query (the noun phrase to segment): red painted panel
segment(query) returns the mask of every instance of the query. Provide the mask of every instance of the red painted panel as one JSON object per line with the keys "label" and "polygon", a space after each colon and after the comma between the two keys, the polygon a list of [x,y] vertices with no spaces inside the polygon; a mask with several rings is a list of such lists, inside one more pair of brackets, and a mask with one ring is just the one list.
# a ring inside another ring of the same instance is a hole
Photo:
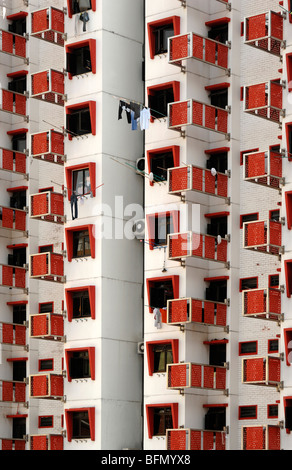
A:
{"label": "red painted panel", "polygon": [[203,60],[203,38],[194,34],[193,35],[193,57]]}
{"label": "red painted panel", "polygon": [[188,189],[188,168],[186,167],[181,167],[183,168],[179,168],[173,169],[170,173],[170,191],[174,192],[177,191],[183,191]]}
{"label": "red painted panel", "polygon": [[6,111],[13,112],[13,93],[9,91],[5,90],[2,90],[2,109]]}
{"label": "red painted panel", "polygon": [[32,77],[32,95],[35,95],[43,93],[49,91],[49,82],[48,75],[49,75],[47,71],[43,71],[35,74]]}
{"label": "red painted panel", "polygon": [[218,60],[218,65],[225,68],[228,68],[228,47],[224,46],[226,45],[219,44],[217,45],[218,53],[218,57],[217,62]]}
{"label": "red painted panel", "polygon": [[48,319],[47,315],[43,315],[39,314],[40,315],[31,317],[31,332],[32,336],[36,336],[49,334],[48,333]]}
{"label": "red painted panel", "polygon": [[192,316],[191,320],[195,322],[202,322],[202,301],[194,299],[192,299]]}
{"label": "red painted panel", "polygon": [[204,388],[214,388],[214,367],[210,366],[204,366]]}
{"label": "red painted panel", "polygon": [[205,127],[209,129],[215,129],[215,108],[211,107],[212,106],[205,105]]}
{"label": "red painted panel", "polygon": [[5,401],[13,401],[13,382],[9,382],[3,381],[2,384],[2,400]]}
{"label": "red painted panel", "polygon": [[193,108],[192,123],[196,125],[202,126],[203,124],[203,104],[193,101]]}
{"label": "red painted panel", "polygon": [[47,15],[47,9],[43,9],[45,10],[36,11],[32,13],[32,33],[42,32],[43,31],[48,29],[49,27],[49,19]]}
{"label": "red painted panel", "polygon": [[35,376],[31,377],[31,391],[30,389],[31,396],[42,396],[44,397],[48,395],[48,379],[46,375],[38,375],[40,376]]}
{"label": "red painted panel", "polygon": [[268,33],[265,20],[266,20],[266,13],[258,15],[249,18],[247,24],[248,25],[247,30],[247,35],[246,39],[249,40],[257,39],[258,38],[262,38],[268,35]]}
{"label": "red painted panel", "polygon": [[26,327],[23,325],[15,325],[15,344],[20,345],[25,345],[26,343]]}
{"label": "red painted panel", "polygon": [[15,54],[18,56],[25,58],[26,56],[26,41],[25,37],[15,36]]}
{"label": "red painted panel", "polygon": [[171,44],[171,60],[175,60],[184,58],[188,57],[189,53],[188,46],[188,37],[189,37],[186,33],[186,35],[176,37],[172,39]]}
{"label": "red painted panel", "polygon": [[201,431],[191,430],[190,443],[190,449],[193,450],[201,450]]}
{"label": "red painted panel", "polygon": [[191,367],[191,386],[194,387],[201,387],[202,385],[202,366],[198,364],[192,364]]}
{"label": "red painted panel", "polygon": [[176,430],[174,431],[172,430],[168,432],[168,439],[167,448],[170,450],[186,450],[186,431],[184,430]]}
{"label": "red painted panel", "polygon": [[169,122],[170,126],[174,126],[185,125],[188,123],[188,103],[186,100],[185,102],[173,103],[170,108],[170,113]]}
{"label": "red painted panel", "polygon": [[21,211],[17,211],[16,209],[15,214],[15,229],[20,230],[26,231],[26,213]]}
{"label": "red painted panel", "polygon": [[203,191],[203,178],[204,170],[200,168],[192,166],[192,189],[195,190]]}
{"label": "red painted panel", "polygon": [[3,265],[2,268],[2,285],[11,286],[13,286],[13,269],[12,267]]}
{"label": "red painted panel", "polygon": [[15,401],[19,403],[24,403],[26,400],[26,384],[24,383],[16,383],[15,386]]}
{"label": "red painted panel", "polygon": [[16,152],[15,155],[15,171],[25,174],[26,172],[26,157],[24,154]]}
{"label": "red painted panel", "polygon": [[25,288],[25,274],[26,274],[24,269],[19,268],[15,268],[15,287]]}
{"label": "red painted panel", "polygon": [[8,170],[13,171],[13,151],[12,151],[4,149],[2,151],[2,168]]}
{"label": "red painted panel", "polygon": [[2,210],[2,227],[9,228],[13,228],[13,210],[8,208],[3,207]]}
{"label": "red painted panel", "polygon": [[24,116],[26,115],[26,97],[18,94],[16,94],[15,97],[15,112]]}
{"label": "red painted panel", "polygon": [[207,39],[205,41],[205,60],[210,63],[215,64],[216,50],[216,43]]}
{"label": "red painted panel", "polygon": [[187,372],[186,365],[184,364],[175,364],[177,365],[172,365],[169,370],[169,372],[168,383],[169,387],[183,387],[187,386]]}
{"label": "red painted panel", "polygon": [[245,361],[244,380],[246,382],[260,382],[264,380],[265,380],[265,370],[264,363],[262,358],[254,358],[252,359],[248,359]]}

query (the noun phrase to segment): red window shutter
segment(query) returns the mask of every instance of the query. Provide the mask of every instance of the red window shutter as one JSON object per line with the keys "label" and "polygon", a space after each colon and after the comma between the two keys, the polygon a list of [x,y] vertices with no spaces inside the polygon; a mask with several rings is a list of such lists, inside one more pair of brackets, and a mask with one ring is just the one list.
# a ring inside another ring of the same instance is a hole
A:
{"label": "red window shutter", "polygon": [[171,343],[172,349],[173,359],[173,363],[178,363],[179,361],[179,349],[178,351],[179,341],[176,339],[168,339],[170,340],[165,340],[146,342],[146,352],[148,364],[148,371],[150,376],[154,375],[153,374],[154,366],[154,359],[153,346],[158,345]]}
{"label": "red window shutter", "polygon": [[173,24],[174,31],[174,35],[176,36],[180,34],[180,17],[176,16],[171,16],[173,17],[169,17],[158,20],[147,24],[148,35],[149,45],[149,50],[151,59],[154,59],[155,53],[154,54],[155,48],[155,41],[154,32],[155,28],[163,26],[169,24]]}
{"label": "red window shutter", "polygon": [[71,322],[73,317],[73,293],[76,292],[81,291],[88,290],[90,306],[91,316],[92,319],[95,319],[95,286],[84,286],[80,287],[77,287],[65,289],[65,296],[67,308],[67,313],[68,321]]}

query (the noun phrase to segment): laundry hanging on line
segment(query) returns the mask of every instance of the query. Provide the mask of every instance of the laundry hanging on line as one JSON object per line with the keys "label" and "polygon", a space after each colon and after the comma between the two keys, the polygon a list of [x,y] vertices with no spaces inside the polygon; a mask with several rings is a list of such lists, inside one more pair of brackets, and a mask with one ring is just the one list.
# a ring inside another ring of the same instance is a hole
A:
{"label": "laundry hanging on line", "polygon": [[120,100],[118,110],[118,120],[123,119],[123,113],[125,112],[128,124],[131,124],[131,130],[138,130],[138,123],[141,130],[145,130],[149,128],[150,119],[151,115],[150,113],[150,109],[136,102],[131,102],[129,103],[123,100]]}

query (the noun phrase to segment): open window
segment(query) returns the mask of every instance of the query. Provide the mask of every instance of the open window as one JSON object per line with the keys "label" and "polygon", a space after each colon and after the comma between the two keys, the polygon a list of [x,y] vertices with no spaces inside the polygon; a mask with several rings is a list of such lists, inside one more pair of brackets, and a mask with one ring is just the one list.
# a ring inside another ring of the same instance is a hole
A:
{"label": "open window", "polygon": [[149,239],[149,247],[152,251],[156,247],[164,246],[167,245],[167,235],[173,233],[179,233],[179,211],[168,211],[170,212],[151,214],[146,216],[147,221],[148,225]]}
{"label": "open window", "polygon": [[208,38],[219,42],[225,44],[228,40],[228,24],[230,20],[230,18],[225,17],[214,20],[210,21],[209,21],[205,23],[206,25],[209,29],[208,34]]}
{"label": "open window", "polygon": [[95,319],[95,286],[83,286],[85,287],[71,288],[65,289],[65,295],[67,307],[67,315],[70,322],[74,319],[89,318]]}
{"label": "open window", "polygon": [[256,213],[244,214],[240,215],[240,227],[242,230],[244,222],[249,222],[258,220],[259,218],[259,214],[258,212]]}
{"label": "open window", "polygon": [[214,277],[216,278],[207,278],[203,279],[209,284],[206,288],[206,300],[208,300],[214,302],[224,302],[227,298],[227,278],[218,278]]}
{"label": "open window", "polygon": [[164,309],[162,315],[162,321],[166,323],[166,314],[167,300],[175,299],[179,297],[179,276],[167,276],[156,278],[152,278],[146,279],[147,290],[148,294],[149,310],[151,314],[154,308]]}
{"label": "open window", "polygon": [[89,408],[67,409],[65,411],[65,416],[67,432],[67,438],[70,443],[74,439],[91,439],[93,442],[95,439],[95,410],[94,406]]}
{"label": "open window", "polygon": [[65,235],[67,247],[68,259],[69,263],[73,259],[88,257],[95,258],[95,238],[93,232],[93,224],[88,225],[66,228],[65,231]]}
{"label": "open window", "polygon": [[10,266],[14,266],[23,267],[26,263],[26,246],[18,245],[8,245],[7,248],[13,251],[11,252],[13,253],[8,254],[8,263],[6,263]]}
{"label": "open window", "polygon": [[213,168],[215,168],[217,172],[223,173],[224,174],[228,169],[228,150],[223,148],[221,149],[217,149],[209,150],[205,151],[208,157],[206,164],[206,168],[210,170]]}
{"label": "open window", "polygon": [[226,406],[206,405],[203,407],[208,409],[205,415],[205,430],[219,431],[223,431],[226,426]]}
{"label": "open window", "polygon": [[18,72],[7,74],[7,76],[9,79],[8,86],[8,90],[24,94],[27,90],[27,71],[23,70]]}
{"label": "open window", "polygon": [[149,43],[150,56],[152,60],[157,55],[163,54],[167,53],[168,49],[168,38],[180,34],[180,17],[176,16],[161,19],[147,24]]}
{"label": "open window", "polygon": [[288,161],[292,161],[292,123],[290,122],[285,124],[286,139],[287,151]]}
{"label": "open window", "polygon": [[285,424],[284,424],[286,431],[290,433],[292,430],[292,397],[284,397],[283,400],[285,416]]}
{"label": "open window", "polygon": [[13,323],[16,324],[24,324],[26,321],[26,303],[21,301],[19,302],[12,303],[13,313]]}
{"label": "open window", "polygon": [[148,106],[151,112],[151,118],[161,119],[162,118],[167,118],[168,104],[180,100],[180,83],[176,81],[170,82],[159,85],[152,86],[147,88],[148,100]]}
{"label": "open window", "polygon": [[96,166],[95,162],[91,162],[83,164],[67,167],[66,166],[65,171],[67,186],[68,196],[68,200],[70,200],[73,191],[75,191],[77,195],[85,195],[91,193],[94,198],[96,191],[96,187],[95,183],[96,179]]}
{"label": "open window", "polygon": [[96,0],[67,0],[68,14],[70,18],[75,14],[81,13],[89,10],[96,11]]}
{"label": "open window", "polygon": [[247,278],[241,278],[239,281],[239,291],[242,292],[243,290],[256,289],[258,288],[258,277],[249,277]]}
{"label": "open window", "polygon": [[14,14],[9,15],[5,18],[11,22],[8,26],[8,31],[22,36],[26,34],[27,31],[26,26],[26,18],[29,14],[26,12],[21,11],[21,12]]}
{"label": "open window", "polygon": [[95,74],[96,72],[96,41],[92,39],[88,39],[88,40],[68,45],[66,47],[67,71],[70,80],[74,76],[83,74],[91,72]]}
{"label": "open window", "polygon": [[290,298],[292,293],[292,259],[288,260],[284,260],[285,277],[286,285],[286,293],[288,298]]}
{"label": "open window", "polygon": [[151,440],[155,436],[166,436],[166,429],[174,429],[178,427],[178,403],[172,403],[170,404],[164,404],[146,405],[146,414],[148,429],[148,436]]}
{"label": "open window", "polygon": [[228,90],[229,84],[225,83],[220,84],[207,86],[205,88],[209,93],[210,105],[224,109],[225,109],[228,104]]}
{"label": "open window", "polygon": [[95,379],[95,347],[90,347],[88,348],[83,348],[71,349],[65,350],[65,355],[68,373],[67,377],[69,382],[73,379],[88,378]]}
{"label": "open window", "polygon": [[[180,150],[179,146],[169,146],[171,147],[166,147],[147,151],[148,169],[148,173],[153,173],[154,178],[154,182],[165,181],[167,180],[167,169],[169,168],[178,167],[180,163],[180,159],[179,154],[180,154]],[[154,185],[152,182],[150,184]]]}
{"label": "open window", "polygon": [[209,364],[213,366],[224,366],[226,362],[226,348],[227,340],[210,340],[212,341],[207,341],[203,343],[209,345]]}
{"label": "open window", "polygon": [[210,214],[205,214],[205,217],[208,218],[207,231],[207,235],[212,235],[217,237],[218,235],[222,237],[224,239],[228,232],[228,217],[229,213],[212,213]]}
{"label": "open window", "polygon": [[12,193],[11,197],[10,198],[10,207],[13,208],[17,209],[21,209],[23,210],[26,206],[26,193],[27,187],[16,187],[12,188],[8,188],[7,191]]}
{"label": "open window", "polygon": [[162,373],[166,372],[167,368],[167,364],[175,363],[179,363],[178,352],[178,340],[174,339],[169,340],[151,341],[146,343],[146,350],[148,362],[148,367],[149,375],[151,376],[155,373]]}
{"label": "open window", "polygon": [[88,102],[80,103],[77,105],[66,106],[66,111],[66,129],[69,135],[70,141],[72,138],[88,134],[96,135],[96,101],[90,101]]}

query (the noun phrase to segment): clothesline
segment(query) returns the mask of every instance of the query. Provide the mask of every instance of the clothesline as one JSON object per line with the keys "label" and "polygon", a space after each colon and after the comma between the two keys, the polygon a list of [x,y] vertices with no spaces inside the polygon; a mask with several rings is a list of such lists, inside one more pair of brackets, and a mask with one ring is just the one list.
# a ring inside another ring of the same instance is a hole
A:
{"label": "clothesline", "polygon": [[[165,118],[168,116],[155,109],[145,105],[145,104],[135,100],[118,96],[116,95],[112,95],[115,99],[123,101],[130,105],[130,103],[134,103],[141,106],[142,107],[149,110],[161,115],[161,118]],[[153,116],[152,116],[153,118],[158,119],[160,119]]]}

